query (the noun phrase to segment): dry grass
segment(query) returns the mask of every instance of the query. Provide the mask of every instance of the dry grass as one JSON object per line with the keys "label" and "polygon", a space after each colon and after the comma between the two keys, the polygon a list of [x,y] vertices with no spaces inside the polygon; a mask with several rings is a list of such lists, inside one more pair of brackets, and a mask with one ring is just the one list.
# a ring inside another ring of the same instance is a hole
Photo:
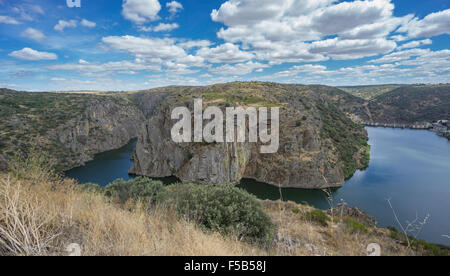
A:
{"label": "dry grass", "polygon": [[11,172],[7,174],[0,174],[0,255],[67,255],[66,248],[69,244],[76,243],[80,245],[83,255],[136,256],[142,255],[175,256],[242,256],[281,255],[301,256],[318,255],[322,256],[335,255],[362,256],[367,255],[366,248],[369,243],[377,243],[381,245],[383,255],[410,255],[414,253],[391,239],[388,230],[374,227],[363,233],[353,233],[348,231],[342,222],[334,221],[325,227],[305,218],[304,214],[311,211],[312,207],[291,203],[264,201],[264,208],[279,228],[278,240],[270,249],[263,249],[257,246],[242,242],[235,238],[222,236],[216,233],[205,233],[194,224],[181,218],[167,206],[156,206],[147,211],[142,204],[129,201],[125,205],[120,205],[100,194],[81,190],[81,187],[71,180],[55,177],[53,172],[41,169],[51,167],[51,162],[40,154],[10,167]]}
{"label": "dry grass", "polygon": [[378,243],[382,249],[382,255],[391,256],[397,256],[410,255],[415,254],[404,246],[397,243],[389,237],[389,230],[374,227],[368,229],[368,233],[353,233],[347,230],[345,224],[337,220],[331,223],[326,227],[320,225],[312,221],[305,220],[303,215],[315,209],[311,207],[290,202],[283,204],[283,208],[280,211],[279,204],[269,201],[264,202],[265,209],[276,224],[280,226],[279,232],[281,237],[291,242],[283,242],[282,250],[278,253],[282,255],[307,256],[367,256],[367,246],[372,243]]}
{"label": "dry grass", "polygon": [[260,249],[217,234],[204,233],[193,224],[177,218],[174,212],[162,207],[146,212],[137,204],[130,204],[131,208],[126,210],[109,202],[110,201],[101,195],[80,191],[72,181],[64,180],[49,182],[41,182],[34,180],[18,180],[8,175],[0,175],[0,255],[68,255],[64,248],[73,242],[81,245],[83,255],[198,255],[224,255],[228,256],[247,255],[262,255],[266,253]]}

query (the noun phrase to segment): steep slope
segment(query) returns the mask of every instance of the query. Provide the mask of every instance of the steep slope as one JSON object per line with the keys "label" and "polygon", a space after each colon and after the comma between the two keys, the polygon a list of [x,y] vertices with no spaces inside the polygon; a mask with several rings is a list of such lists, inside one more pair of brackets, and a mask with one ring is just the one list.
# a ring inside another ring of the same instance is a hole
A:
{"label": "steep slope", "polygon": [[9,90],[1,90],[0,95],[0,156],[1,167],[5,167],[5,162],[1,162],[2,159],[9,159],[16,153],[25,152],[32,147],[36,150],[50,152],[58,162],[57,168],[61,170],[72,168],[92,159],[94,154],[105,151],[118,148],[124,145],[131,139],[137,137],[140,126],[145,119],[144,113],[133,103],[133,97],[123,94],[117,94],[101,93],[96,95],[88,94],[48,93],[33,93],[17,92]]}
{"label": "steep slope", "polygon": [[[312,188],[337,187],[344,184],[344,180],[352,175],[356,169],[366,167],[368,163],[367,154],[367,134],[362,126],[354,122],[335,106],[334,101],[348,95],[337,89],[268,83],[250,82],[224,84],[205,87],[175,87],[155,111],[155,115],[148,120],[140,133],[134,158],[135,162],[131,173],[153,177],[165,177],[174,175],[186,182],[237,183],[243,178],[249,178],[283,187]],[[186,106],[193,111],[193,101],[198,98],[203,98],[204,109],[208,106],[217,106],[223,109],[230,106],[255,107],[280,107],[280,148],[276,154],[263,154],[259,153],[260,143],[223,143],[219,144],[193,143],[176,144],[171,139],[170,131],[175,121],[171,119],[171,110],[176,107]]]}

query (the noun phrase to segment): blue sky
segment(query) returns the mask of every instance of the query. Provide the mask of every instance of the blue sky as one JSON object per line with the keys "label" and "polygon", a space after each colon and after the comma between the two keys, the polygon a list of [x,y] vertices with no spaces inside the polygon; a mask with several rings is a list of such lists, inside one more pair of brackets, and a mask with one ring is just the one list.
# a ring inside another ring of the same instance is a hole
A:
{"label": "blue sky", "polygon": [[353,1],[318,0],[184,0],[80,0],[81,7],[69,7],[65,0],[0,0],[0,86],[20,90],[40,91],[69,90],[136,90],[169,85],[203,85],[242,80],[272,81],[290,83],[341,85],[354,85],[392,83],[437,83],[450,82],[450,2],[446,0],[375,0]]}

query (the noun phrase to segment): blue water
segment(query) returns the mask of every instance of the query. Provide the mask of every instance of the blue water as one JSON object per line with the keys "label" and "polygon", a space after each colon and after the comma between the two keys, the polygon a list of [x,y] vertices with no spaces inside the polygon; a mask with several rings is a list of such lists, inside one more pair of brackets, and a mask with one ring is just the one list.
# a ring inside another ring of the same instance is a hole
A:
{"label": "blue water", "polygon": [[91,183],[95,183],[104,186],[120,178],[127,180],[131,179],[131,177],[128,173],[129,169],[132,167],[133,163],[131,159],[138,140],[133,140],[125,146],[119,149],[106,152],[95,155],[94,160],[86,163],[85,166],[80,167],[70,170],[65,173],[66,177],[76,179],[80,184]]}
{"label": "blue water", "polygon": [[[442,235],[450,235],[450,141],[426,130],[416,130],[381,128],[372,128],[367,128],[369,133],[371,149],[371,162],[369,168],[364,171],[358,171],[342,188],[333,190],[334,205],[344,201],[351,206],[356,206],[374,216],[381,226],[397,226],[391,209],[386,200],[390,198],[396,212],[403,224],[413,220],[417,217],[423,220],[426,216],[431,215],[418,237],[436,243],[450,245],[450,240]],[[88,163],[83,167],[77,168],[67,172],[67,176],[77,179],[81,183],[92,182],[105,185],[118,178],[129,179],[128,171],[132,164],[130,158],[135,146],[134,142],[121,149],[97,155],[94,161]],[[312,205],[318,208],[329,209],[329,204],[326,199],[324,192],[299,189],[282,189],[283,199]],[[275,200],[280,199],[279,188],[251,180],[243,180],[240,187],[256,195],[260,198]]]}

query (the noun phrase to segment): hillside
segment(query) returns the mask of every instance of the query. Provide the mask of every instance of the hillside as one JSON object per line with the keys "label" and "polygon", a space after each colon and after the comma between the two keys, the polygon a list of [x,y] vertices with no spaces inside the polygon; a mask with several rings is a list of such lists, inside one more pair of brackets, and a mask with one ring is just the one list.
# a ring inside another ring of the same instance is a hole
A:
{"label": "hillside", "polygon": [[411,124],[425,122],[434,122],[438,120],[448,120],[450,117],[450,85],[424,85],[422,86],[407,86],[398,88],[392,91],[379,96],[369,102],[369,108],[372,116],[371,121],[375,122],[390,123],[396,123]]}
{"label": "hillside", "polygon": [[361,98],[366,100],[370,100],[376,97],[381,95],[392,91],[400,87],[405,86],[403,85],[399,85],[393,84],[391,85],[380,85],[358,86],[351,86],[337,87],[340,89],[353,95]]}
{"label": "hillside", "polygon": [[[46,163],[42,163],[42,156],[30,155],[31,159],[14,163],[12,171],[7,174],[0,174],[0,256],[17,256],[68,255],[67,246],[73,243],[79,244],[82,256],[190,256],[194,255],[251,256],[367,256],[367,245],[376,242],[382,247],[381,255],[449,255],[447,251],[420,241],[413,241],[411,249],[404,245],[400,234],[395,231],[376,227],[371,218],[357,210],[338,209],[328,214],[308,206],[291,203],[260,201],[240,189],[228,186],[216,187],[209,185],[177,185],[165,187],[160,183],[147,179],[138,179],[128,183],[116,182],[105,188],[100,188],[92,184],[83,186],[78,185],[71,180],[63,179],[48,171]],[[260,231],[270,230],[270,235],[259,235]],[[260,222],[255,224],[245,224],[256,219]],[[224,208],[224,206],[240,206],[240,208]],[[203,200],[203,198],[215,197],[215,200]],[[230,219],[220,220],[225,215]],[[255,240],[248,235],[257,235]],[[200,191],[203,197],[198,197]],[[240,219],[235,221],[235,215]]]}
{"label": "hillside", "polygon": [[[167,87],[135,92],[111,93],[102,92],[90,93],[29,93],[1,90],[1,106],[0,161],[2,165],[16,153],[25,151],[29,148],[50,153],[56,158],[59,171],[81,165],[93,158],[94,154],[123,146],[131,139],[139,137],[133,173],[157,177],[175,175],[187,182],[201,182],[201,175],[207,172],[206,181],[226,183],[234,183],[244,176],[274,184],[289,187],[317,188],[341,186],[357,169],[367,167],[367,132],[342,112],[338,106],[346,107],[347,102],[360,100],[337,89],[321,86],[284,85],[272,83],[249,82],[224,84],[204,87]],[[182,154],[168,154],[171,150],[163,145],[149,145],[146,136],[158,140],[171,129],[171,125],[155,125],[154,129],[164,127],[164,131],[155,136],[155,130],[148,134],[143,126],[164,118],[170,118],[170,106],[188,105],[192,107],[193,99],[202,97],[206,103],[224,107],[230,104],[240,106],[281,106],[281,137],[279,152],[275,155],[261,155],[255,151],[256,145],[240,145],[237,154],[215,146],[202,144],[183,146],[177,149]],[[212,158],[222,160],[210,162],[205,172],[196,162],[206,149]],[[148,155],[142,153],[152,146],[158,148],[159,154]],[[147,163],[159,164],[159,171],[150,171]],[[216,162],[220,171],[212,173],[211,169]],[[191,159],[192,166],[186,166]],[[228,160],[227,166],[223,160]]]}
{"label": "hillside", "polygon": [[[174,88],[173,92],[168,95],[155,110],[155,115],[148,120],[139,138],[134,159],[135,163],[130,173],[152,177],[166,177],[175,175],[184,182],[237,183],[243,178],[249,178],[274,185],[285,187],[310,188],[338,187],[358,169],[367,167],[369,159],[368,155],[367,134],[362,126],[354,122],[338,108],[336,103],[341,103],[345,107],[346,97],[355,98],[339,90],[320,86],[282,85],[284,84],[252,82],[244,83],[239,82],[202,87]],[[217,106],[223,110],[227,107],[280,107],[280,147],[276,154],[261,154],[259,150],[261,143],[188,143],[178,144],[171,141],[170,130],[175,122],[170,119],[172,108],[180,106],[186,106],[193,110],[194,99],[203,98],[203,109],[209,106]]]}

